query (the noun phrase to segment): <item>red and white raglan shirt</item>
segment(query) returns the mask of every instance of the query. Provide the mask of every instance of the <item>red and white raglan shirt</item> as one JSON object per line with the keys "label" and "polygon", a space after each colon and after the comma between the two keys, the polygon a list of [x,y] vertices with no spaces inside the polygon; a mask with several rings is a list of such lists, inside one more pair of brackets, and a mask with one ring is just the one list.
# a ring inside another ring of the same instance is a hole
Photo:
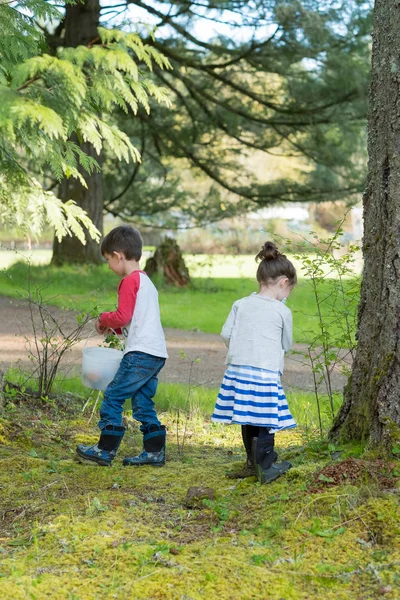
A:
{"label": "red and white raglan shirt", "polygon": [[118,303],[117,310],[112,312],[103,312],[99,317],[101,327],[110,328],[122,333],[125,343],[124,354],[135,351],[143,352],[158,357],[168,358],[164,334],[161,324],[157,290],[152,282],[145,272],[140,270],[135,270],[121,280],[118,289]]}

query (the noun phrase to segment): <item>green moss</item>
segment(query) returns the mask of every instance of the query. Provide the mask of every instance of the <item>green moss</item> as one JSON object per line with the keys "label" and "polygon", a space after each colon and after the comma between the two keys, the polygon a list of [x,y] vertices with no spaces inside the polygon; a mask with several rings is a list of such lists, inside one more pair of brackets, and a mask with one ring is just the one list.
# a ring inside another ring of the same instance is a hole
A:
{"label": "green moss", "polygon": [[[68,600],[148,599],[162,600],[218,598],[240,600],[266,597],[270,600],[341,600],[369,596],[378,598],[383,583],[395,589],[398,584],[394,565],[400,561],[398,501],[396,495],[367,487],[343,485],[312,493],[310,487],[320,469],[331,460],[327,443],[305,442],[299,431],[276,436],[281,457],[291,454],[294,469],[273,484],[261,486],[254,477],[235,482],[225,477],[226,472],[245,459],[240,439],[240,428],[216,427],[198,417],[185,424],[176,420],[176,415],[165,413],[162,418],[168,425],[167,465],[162,469],[122,467],[121,457],[140,448],[141,440],[136,427],[129,427],[115,464],[110,468],[79,464],[74,457],[76,442],[97,440],[97,428],[73,416],[45,425],[43,419],[20,413],[17,418],[23,431],[29,430],[30,451],[15,436],[2,450],[0,465],[1,502],[0,565],[1,588],[4,598]],[[184,505],[188,487],[201,485],[214,489],[217,498],[206,506],[191,510]],[[388,591],[384,598],[396,599],[395,591]]]}
{"label": "green moss", "polygon": [[7,445],[8,443],[8,438],[6,429],[0,419],[0,445]]}
{"label": "green moss", "polygon": [[387,417],[383,420],[383,424],[385,431],[383,437],[387,454],[395,455],[397,458],[400,454],[400,426],[391,419]]}
{"label": "green moss", "polygon": [[381,380],[385,377],[386,377],[395,357],[395,353],[391,352],[385,358],[382,362],[380,367],[377,367],[374,372],[373,378],[374,382],[378,385]]}

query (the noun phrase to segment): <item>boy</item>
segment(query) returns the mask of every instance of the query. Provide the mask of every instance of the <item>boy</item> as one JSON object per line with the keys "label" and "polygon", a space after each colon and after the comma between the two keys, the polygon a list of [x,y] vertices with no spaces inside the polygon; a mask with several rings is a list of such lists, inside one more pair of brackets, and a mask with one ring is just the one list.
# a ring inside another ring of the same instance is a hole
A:
{"label": "boy", "polygon": [[142,253],[142,239],[140,233],[130,226],[124,225],[115,228],[106,235],[101,244],[101,251],[112,271],[122,278],[118,290],[118,306],[116,311],[101,313],[96,322],[96,331],[104,334],[110,329],[122,331],[125,344],[124,354],[119,368],[114,378],[105,391],[98,425],[101,431],[99,442],[92,446],[80,444],[77,448],[78,455],[83,459],[105,466],[110,466],[124,435],[125,430],[122,419],[123,407],[125,401],[128,397],[132,397],[132,416],[142,424],[140,428],[143,435],[143,451],[137,456],[125,458],[122,464],[135,466],[146,465],[161,466],[165,464],[165,449],[166,433],[165,426],[160,424],[154,406],[153,398],[156,392],[158,381],[157,376],[164,364],[167,357],[165,339],[161,324],[157,290],[147,275],[140,269],[139,264]]}

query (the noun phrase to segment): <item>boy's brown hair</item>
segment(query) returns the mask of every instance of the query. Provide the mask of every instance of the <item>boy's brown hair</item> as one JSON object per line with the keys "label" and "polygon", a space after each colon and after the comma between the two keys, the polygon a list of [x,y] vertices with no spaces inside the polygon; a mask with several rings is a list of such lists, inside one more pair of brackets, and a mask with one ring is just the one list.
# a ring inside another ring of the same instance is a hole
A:
{"label": "boy's brown hair", "polygon": [[123,253],[126,259],[139,261],[142,255],[143,240],[139,232],[130,225],[123,225],[113,228],[103,239],[101,245],[101,252],[103,256],[106,254],[111,255],[115,252],[119,252]]}

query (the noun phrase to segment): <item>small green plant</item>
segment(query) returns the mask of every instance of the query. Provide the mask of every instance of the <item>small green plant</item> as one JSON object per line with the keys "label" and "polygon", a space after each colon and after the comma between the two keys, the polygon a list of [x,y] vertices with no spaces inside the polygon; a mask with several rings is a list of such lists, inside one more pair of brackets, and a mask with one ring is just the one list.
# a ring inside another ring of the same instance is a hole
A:
{"label": "small green plant", "polygon": [[219,499],[213,500],[205,498],[202,500],[203,504],[209,508],[214,511],[218,519],[218,525],[212,530],[216,531],[220,531],[225,523],[228,519],[229,515],[229,497],[227,496]]}
{"label": "small green plant", "polygon": [[124,350],[124,344],[123,339],[120,338],[115,332],[111,332],[106,335],[101,346],[113,349],[120,350]]}
{"label": "small green plant", "polygon": [[14,385],[10,382],[7,382],[4,387],[3,392],[4,397],[6,401],[6,404],[23,399],[27,388],[23,385],[20,386]]}
{"label": "small green plant", "polygon": [[[348,377],[355,354],[356,344],[357,308],[360,290],[360,277],[354,273],[354,262],[360,249],[357,244],[350,244],[345,251],[341,241],[344,233],[342,227],[347,214],[337,224],[336,230],[332,236],[324,239],[311,231],[312,241],[302,239],[303,252],[294,253],[295,257],[300,263],[307,282],[311,287],[315,303],[317,327],[317,332],[309,330],[304,332],[308,340],[306,352],[296,352],[303,356],[311,367],[318,412],[320,435],[324,436],[322,415],[323,397],[328,399],[330,418],[331,423],[340,405],[341,395],[333,388],[332,377],[334,369]],[[289,246],[293,243],[288,239],[286,242]]]}
{"label": "small green plant", "polygon": [[94,516],[101,512],[104,512],[108,510],[108,506],[102,504],[102,503],[99,498],[95,497],[92,500],[88,499],[88,507],[86,511],[86,515],[90,516]]}
{"label": "small green plant", "polygon": [[181,359],[189,362],[188,388],[187,395],[186,404],[183,410],[184,418],[184,423],[182,436],[180,436],[180,423],[181,411],[178,407],[176,421],[176,435],[178,455],[182,461],[184,457],[184,450],[187,434],[188,423],[194,412],[194,407],[192,403],[192,389],[193,391],[192,379],[194,366],[200,362],[199,358],[190,358],[182,349],[179,353]]}
{"label": "small green plant", "polygon": [[305,552],[305,543],[302,543],[300,549],[295,548],[293,554],[293,565],[296,570],[301,566]]}
{"label": "small green plant", "polygon": [[[30,261],[27,259],[25,284],[18,293],[27,302],[29,310],[29,322],[24,325],[24,329],[21,333],[25,338],[28,355],[33,367],[33,372],[31,376],[37,380],[37,395],[44,404],[51,404],[50,396],[61,361],[67,352],[87,336],[86,330],[89,323],[98,313],[97,306],[88,312],[82,312],[77,315],[74,322],[68,314],[53,310],[49,303],[50,299],[44,299],[44,292],[49,285],[38,286],[34,283]],[[9,385],[9,393],[15,397],[23,395],[23,385],[17,392],[12,390]]]}
{"label": "small green plant", "polygon": [[265,564],[266,560],[266,556],[263,554],[253,554],[251,558],[253,563],[258,566],[262,566]]}

